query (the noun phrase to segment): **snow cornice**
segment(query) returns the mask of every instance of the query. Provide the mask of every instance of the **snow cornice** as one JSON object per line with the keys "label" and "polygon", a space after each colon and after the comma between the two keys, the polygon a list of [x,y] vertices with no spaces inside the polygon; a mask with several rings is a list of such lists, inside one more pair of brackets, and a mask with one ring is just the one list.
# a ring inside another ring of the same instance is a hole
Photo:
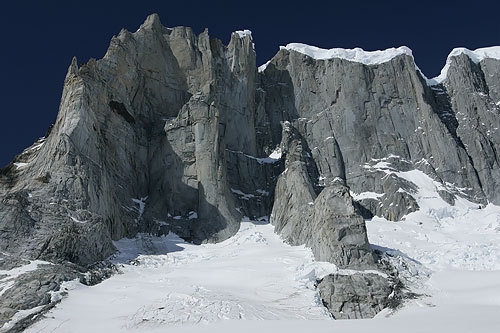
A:
{"label": "snow cornice", "polygon": [[441,71],[440,75],[432,79],[427,80],[430,85],[435,85],[443,83],[446,80],[449,68],[451,67],[452,58],[464,54],[470,58],[476,64],[487,58],[492,59],[500,60],[500,46],[493,46],[491,47],[479,48],[475,50],[470,50],[466,48],[462,47],[453,49],[448,56],[445,65]]}
{"label": "snow cornice", "polygon": [[300,43],[290,43],[285,46],[281,46],[280,49],[292,50],[309,56],[317,60],[324,60],[337,58],[360,63],[367,65],[372,65],[384,63],[389,61],[395,57],[404,54],[413,57],[411,49],[405,46],[403,46],[396,48],[390,48],[385,50],[367,51],[360,48],[348,49],[340,48],[324,49]]}

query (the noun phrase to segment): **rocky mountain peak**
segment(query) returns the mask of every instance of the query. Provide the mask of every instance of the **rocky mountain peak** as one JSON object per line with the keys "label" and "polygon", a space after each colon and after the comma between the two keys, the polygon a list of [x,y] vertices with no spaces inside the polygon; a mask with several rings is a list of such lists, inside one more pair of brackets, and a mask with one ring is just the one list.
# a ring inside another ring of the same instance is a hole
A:
{"label": "rocky mountain peak", "polygon": [[153,13],[146,18],[145,22],[141,25],[140,29],[148,29],[153,30],[160,31],[164,29],[164,27],[161,23],[159,15],[157,13]]}
{"label": "rocky mountain peak", "polygon": [[79,70],[77,59],[78,58],[74,57],[73,56],[72,61],[68,69],[67,76],[67,77],[77,75]]}
{"label": "rocky mountain peak", "polygon": [[[124,30],[112,40],[104,58],[79,66],[73,57],[65,82],[59,114],[50,134],[36,142],[0,172],[0,250],[11,255],[76,265],[83,270],[114,253],[113,240],[145,233],[160,235],[172,232],[193,243],[222,241],[237,233],[242,216],[270,222],[289,244],[310,246],[316,258],[348,269],[379,269],[378,259],[368,241],[364,219],[378,215],[397,222],[418,209],[414,179],[423,173],[431,178],[442,199],[452,204],[458,195],[479,203],[500,203],[499,186],[500,61],[488,51],[452,55],[446,73],[446,79],[432,84],[420,74],[408,47],[371,52],[340,49],[323,50],[302,44],[289,44],[258,71],[253,40],[248,29],[234,32],[228,45],[209,37],[207,30],[198,35],[186,27],[165,28],[155,13],[134,33]],[[352,316],[359,317],[374,315],[373,308],[381,309],[380,294],[376,304]],[[333,290],[328,284],[357,279],[331,277],[324,281],[321,290]]]}

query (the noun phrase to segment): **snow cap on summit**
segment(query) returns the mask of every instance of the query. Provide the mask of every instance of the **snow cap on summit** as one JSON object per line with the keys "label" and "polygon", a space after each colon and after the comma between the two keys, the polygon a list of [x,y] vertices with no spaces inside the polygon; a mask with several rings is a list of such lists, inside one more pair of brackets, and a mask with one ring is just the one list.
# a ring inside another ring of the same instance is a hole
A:
{"label": "snow cap on summit", "polygon": [[238,30],[234,32],[241,38],[245,38],[243,37],[248,36],[252,39],[252,32],[250,30],[246,29],[242,30]]}
{"label": "snow cap on summit", "polygon": [[362,63],[368,65],[372,65],[387,62],[397,56],[404,54],[413,57],[412,50],[405,46],[403,46],[396,48],[391,48],[384,50],[370,51],[366,51],[360,48],[348,49],[338,48],[324,49],[300,43],[289,43],[285,47],[281,46],[280,49],[292,50],[309,56],[317,60],[323,60],[335,58],[345,59],[345,60]]}
{"label": "snow cap on summit", "polygon": [[480,48],[472,51],[466,48],[460,47],[462,48],[456,48],[451,51],[448,58],[454,57],[452,56],[457,56],[462,53],[467,55],[473,62],[478,63],[483,60],[487,58],[495,59],[500,60],[500,46],[494,46],[490,47]]}
{"label": "snow cap on summit", "polygon": [[494,46],[490,47],[480,48],[473,51],[463,47],[455,48],[451,51],[447,58],[445,65],[441,71],[440,75],[430,80],[433,85],[439,84],[446,80],[448,71],[450,67],[453,56],[454,57],[464,54],[470,58],[476,64],[487,58],[500,60],[500,46]]}

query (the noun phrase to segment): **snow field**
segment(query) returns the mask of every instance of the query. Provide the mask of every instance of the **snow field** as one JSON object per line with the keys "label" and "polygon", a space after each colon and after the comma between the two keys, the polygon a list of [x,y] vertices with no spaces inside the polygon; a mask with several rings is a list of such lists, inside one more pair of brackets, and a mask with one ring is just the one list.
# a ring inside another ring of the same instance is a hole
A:
{"label": "snow field", "polygon": [[137,239],[123,239],[115,243],[121,252],[114,260],[123,272],[93,287],[74,284],[69,296],[49,314],[47,319],[34,325],[26,332],[86,332],[90,329],[109,332],[120,332],[124,330],[151,330],[184,325],[207,324],[224,319],[235,320],[294,320],[298,319],[319,320],[332,320],[331,316],[322,305],[314,286],[315,279],[338,269],[332,264],[315,262],[310,250],[302,246],[294,247],[284,244],[273,231],[273,227],[268,224],[260,225],[245,221],[237,235],[219,244],[194,245],[186,243],[173,234],[163,237],[154,237],[143,235]]}
{"label": "snow field", "polygon": [[414,195],[420,207],[418,211],[408,214],[403,222],[393,223],[379,217],[374,217],[371,221],[367,221],[367,226],[370,243],[380,246],[399,250],[411,258],[420,262],[430,269],[500,270],[500,243],[498,242],[500,234],[500,207],[490,204],[484,207],[457,196],[454,206],[447,203],[439,196],[438,191],[445,189],[442,184],[435,181],[420,170],[412,170],[407,172],[390,172],[415,184],[418,188],[418,192]]}
{"label": "snow field", "polygon": [[458,197],[453,206],[441,199],[437,191],[445,188],[420,171],[414,170],[406,172],[395,172],[398,176],[417,184],[418,190],[415,196],[420,207],[418,211],[408,214],[402,222],[391,222],[379,217],[375,217],[366,223],[370,242],[375,247],[413,260],[414,264],[409,270],[414,269],[411,290],[423,296],[408,302],[388,320],[396,325],[388,331],[395,332],[397,325],[404,323],[416,326],[404,329],[411,332],[429,331],[442,332],[470,332],[478,329],[482,332],[497,332],[500,324],[500,244],[500,207],[490,204],[485,207]]}
{"label": "snow field", "polygon": [[[218,332],[286,332],[322,331],[387,333],[392,332],[497,332],[500,325],[500,207],[490,204],[483,207],[458,197],[454,206],[450,205],[440,198],[438,192],[449,187],[436,182],[420,171],[397,172],[384,162],[371,167],[413,182],[418,189],[415,195],[421,210],[407,215],[403,221],[393,223],[377,216],[366,222],[370,242],[375,249],[381,250],[398,270],[410,291],[421,296],[405,302],[403,307],[395,312],[384,310],[373,319],[340,321],[333,320],[322,305],[314,286],[314,280],[332,272],[353,274],[349,271],[339,271],[333,264],[314,262],[311,250],[302,246],[293,247],[283,243],[271,225],[243,221],[239,232],[233,237],[221,243],[196,246],[185,242],[173,234],[163,237],[140,235],[135,239],[123,239],[115,243],[120,252],[113,260],[123,272],[95,286],[89,287],[73,282],[65,285],[70,291],[68,296],[41,321],[25,332]],[[357,198],[371,197],[378,198],[379,193],[358,193]]]}

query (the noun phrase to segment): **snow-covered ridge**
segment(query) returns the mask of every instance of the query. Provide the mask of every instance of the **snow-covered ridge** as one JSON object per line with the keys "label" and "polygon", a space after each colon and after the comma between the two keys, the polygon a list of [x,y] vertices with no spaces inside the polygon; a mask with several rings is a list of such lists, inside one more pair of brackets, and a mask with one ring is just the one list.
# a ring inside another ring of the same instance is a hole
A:
{"label": "snow-covered ridge", "polygon": [[[394,48],[389,48],[385,50],[367,51],[360,48],[348,49],[340,48],[324,49],[309,45],[300,43],[291,43],[284,46],[280,46],[280,49],[292,50],[309,56],[317,60],[324,60],[338,58],[360,63],[367,65],[374,65],[384,63],[389,61],[397,56],[404,54],[414,57],[411,49],[405,46]],[[440,84],[446,79],[451,62],[451,58],[463,54],[467,55],[475,64],[487,58],[500,60],[500,46],[493,46],[472,50],[462,47],[453,49],[448,56],[446,63],[439,76],[429,79],[424,74],[415,64],[416,69],[421,73],[429,86]],[[259,67],[259,73],[266,69],[268,63]]]}
{"label": "snow-covered ridge", "polygon": [[448,59],[452,57],[457,56],[463,53],[467,55],[473,62],[478,63],[483,60],[487,58],[497,59],[500,60],[500,46],[494,46],[490,47],[480,48],[472,51],[466,48],[460,47],[462,48],[456,48],[452,50],[448,57]]}
{"label": "snow-covered ridge", "polygon": [[399,55],[405,54],[413,57],[411,49],[405,46],[403,46],[396,48],[391,48],[384,50],[370,51],[366,51],[360,48],[348,49],[338,48],[324,49],[300,43],[291,43],[285,46],[281,46],[280,49],[292,50],[309,56],[318,60],[322,60],[338,58],[361,63],[368,65],[372,65],[387,62]]}
{"label": "snow-covered ridge", "polygon": [[432,79],[427,80],[430,85],[434,85],[442,83],[446,79],[449,68],[451,64],[451,58],[458,56],[461,54],[465,54],[476,64],[487,58],[495,59],[500,60],[500,46],[495,46],[491,47],[480,48],[473,51],[463,47],[453,49],[448,56],[445,65],[441,71],[440,75]]}

